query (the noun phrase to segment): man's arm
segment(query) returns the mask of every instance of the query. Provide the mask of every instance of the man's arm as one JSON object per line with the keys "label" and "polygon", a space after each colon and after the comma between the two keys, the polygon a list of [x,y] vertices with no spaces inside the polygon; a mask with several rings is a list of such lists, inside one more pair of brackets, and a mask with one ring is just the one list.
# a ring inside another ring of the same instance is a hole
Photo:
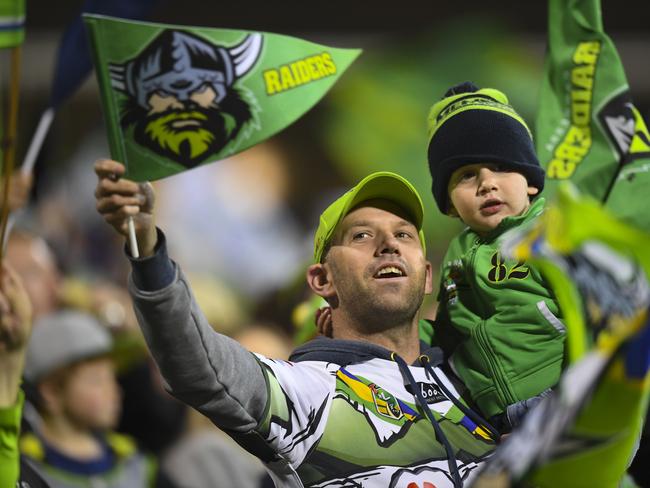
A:
{"label": "man's arm", "polygon": [[8,267],[4,265],[0,282],[0,486],[5,487],[15,486],[19,476],[19,457],[18,442],[23,396],[19,389],[20,381],[25,359],[25,352],[28,339],[31,329],[31,306],[28,298],[17,275]]}
{"label": "man's arm", "polygon": [[256,428],[265,410],[268,397],[265,374],[257,359],[235,341],[214,331],[197,305],[188,282],[178,267],[167,255],[164,234],[156,231],[154,215],[154,194],[150,185],[137,183],[121,178],[124,173],[124,166],[116,161],[100,160],[95,165],[98,182],[95,194],[99,213],[122,235],[127,235],[127,219],[133,216],[142,259],[131,259],[133,271],[129,280],[129,290],[133,299],[135,311],[149,348],[165,379],[167,389],[177,398],[202,412],[222,428],[237,432],[246,432]]}

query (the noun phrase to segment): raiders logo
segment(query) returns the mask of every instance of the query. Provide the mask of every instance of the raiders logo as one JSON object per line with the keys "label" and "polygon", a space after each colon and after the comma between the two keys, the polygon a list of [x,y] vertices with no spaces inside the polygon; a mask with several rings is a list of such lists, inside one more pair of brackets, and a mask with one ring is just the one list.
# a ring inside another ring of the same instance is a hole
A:
{"label": "raiders logo", "polygon": [[191,33],[177,30],[164,30],[134,58],[122,64],[111,63],[110,68],[112,86],[128,96],[121,115],[121,124],[124,129],[134,125],[134,140],[141,145],[188,168],[194,167],[222,149],[241,134],[243,128],[254,119],[254,100],[250,94],[246,97],[236,85],[238,80],[251,70],[259,58],[262,46],[262,34],[249,34],[237,45],[229,47],[215,45]]}

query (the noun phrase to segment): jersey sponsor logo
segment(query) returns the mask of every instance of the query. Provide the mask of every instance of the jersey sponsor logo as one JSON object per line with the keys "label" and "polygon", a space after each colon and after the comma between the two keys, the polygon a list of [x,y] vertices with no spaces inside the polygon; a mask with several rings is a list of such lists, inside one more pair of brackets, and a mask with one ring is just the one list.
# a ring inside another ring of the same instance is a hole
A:
{"label": "jersey sponsor logo", "polygon": [[569,179],[592,147],[591,120],[594,78],[601,48],[600,40],[579,42],[572,57],[573,66],[569,72],[571,87],[569,95],[570,99],[570,123],[560,143],[555,147],[551,161],[547,165],[547,177],[554,179]]}
{"label": "jersey sponsor logo", "polygon": [[[425,400],[427,404],[432,404],[449,400],[442,392],[438,386],[434,384],[421,382],[417,382],[416,384],[419,392]],[[405,386],[406,390],[410,393],[414,395],[416,394],[410,384]]]}

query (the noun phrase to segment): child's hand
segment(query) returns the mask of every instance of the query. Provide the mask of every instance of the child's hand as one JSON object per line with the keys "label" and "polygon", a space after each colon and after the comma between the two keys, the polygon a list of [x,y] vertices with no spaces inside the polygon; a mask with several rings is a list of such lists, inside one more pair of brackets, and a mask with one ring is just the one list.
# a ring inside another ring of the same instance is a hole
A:
{"label": "child's hand", "polygon": [[321,307],[316,311],[315,318],[315,322],[318,334],[331,338],[333,333],[332,325],[331,307]]}

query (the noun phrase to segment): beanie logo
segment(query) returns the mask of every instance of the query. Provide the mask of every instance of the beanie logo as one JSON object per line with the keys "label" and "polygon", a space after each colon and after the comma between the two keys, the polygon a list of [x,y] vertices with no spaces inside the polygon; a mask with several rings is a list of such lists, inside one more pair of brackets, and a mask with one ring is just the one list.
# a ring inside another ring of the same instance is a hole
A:
{"label": "beanie logo", "polygon": [[[573,55],[573,66],[570,72],[571,87],[570,96],[570,119],[566,121],[564,126],[569,125],[560,142],[554,149],[547,147],[553,154],[551,161],[547,164],[547,177],[557,179],[566,179],[570,178],[589,151],[592,145],[591,124],[593,88],[595,72],[600,53],[600,41],[587,41],[579,43]],[[551,143],[556,142],[552,139],[559,138],[556,133],[551,139]]]}
{"label": "beanie logo", "polygon": [[513,108],[508,105],[503,104],[489,97],[472,95],[473,96],[464,97],[453,102],[442,110],[438,115],[435,122],[441,123],[442,120],[447,118],[464,108],[489,109],[495,109],[508,112],[516,116],[517,115]]}
{"label": "beanie logo", "polygon": [[448,119],[457,114],[469,110],[485,110],[498,112],[514,119],[525,128],[532,141],[532,134],[525,122],[510,105],[501,102],[487,95],[473,93],[470,95],[458,98],[445,107],[436,115],[430,114],[429,123],[429,140],[431,141],[437,131]]}

